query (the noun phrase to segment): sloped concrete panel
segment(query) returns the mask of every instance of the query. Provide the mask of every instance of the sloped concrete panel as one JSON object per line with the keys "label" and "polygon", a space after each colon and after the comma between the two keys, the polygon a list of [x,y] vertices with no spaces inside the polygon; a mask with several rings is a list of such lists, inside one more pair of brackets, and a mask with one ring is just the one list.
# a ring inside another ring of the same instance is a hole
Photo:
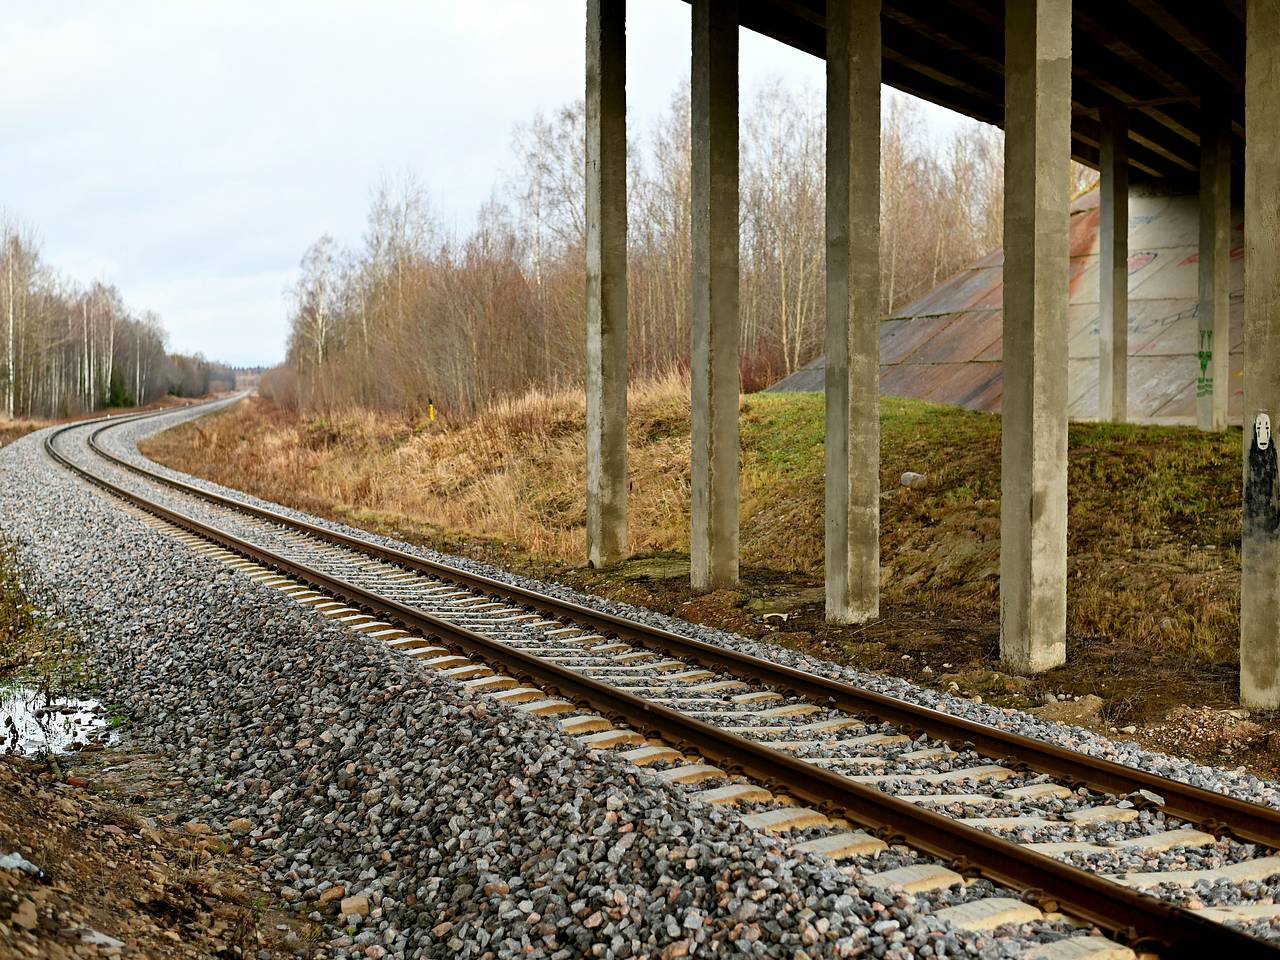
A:
{"label": "sloped concrete panel", "polygon": [[[1193,423],[1195,418],[1195,383],[1198,373],[1198,197],[1148,195],[1139,187],[1130,192],[1129,289],[1129,409],[1131,421]],[[998,412],[1001,405],[1003,254],[996,250],[935,288],[881,324],[882,393],[935,401]],[[1098,299],[1098,195],[1096,189],[1072,201],[1070,230],[1069,401],[1072,419],[1091,419],[1097,417]],[[1230,280],[1230,342],[1229,421],[1239,424],[1242,399],[1243,285],[1243,213],[1233,210]],[[825,366],[821,357],[769,390],[821,391]]]}

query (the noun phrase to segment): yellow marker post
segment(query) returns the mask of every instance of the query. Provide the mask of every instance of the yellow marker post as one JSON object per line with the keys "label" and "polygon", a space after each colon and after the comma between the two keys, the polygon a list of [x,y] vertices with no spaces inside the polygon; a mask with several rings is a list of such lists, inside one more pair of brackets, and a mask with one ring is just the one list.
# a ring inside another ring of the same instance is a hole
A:
{"label": "yellow marker post", "polygon": [[436,413],[434,405],[432,402],[429,402],[429,421],[434,423],[436,419]]}

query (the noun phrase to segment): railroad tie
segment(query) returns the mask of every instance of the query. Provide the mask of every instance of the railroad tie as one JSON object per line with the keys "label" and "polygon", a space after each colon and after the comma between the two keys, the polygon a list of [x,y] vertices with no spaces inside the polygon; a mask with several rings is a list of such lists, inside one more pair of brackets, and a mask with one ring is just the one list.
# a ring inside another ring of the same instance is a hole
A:
{"label": "railroad tie", "polygon": [[[381,621],[375,620],[371,620],[366,622],[351,625],[350,628],[353,632],[362,633],[376,633],[394,629],[391,624]],[[402,635],[406,631],[401,631]]]}
{"label": "railroad tie", "polygon": [[748,685],[740,680],[722,680],[698,685],[691,688],[691,692],[708,693],[712,693],[721,692],[729,690],[742,690],[747,689]]}
{"label": "railroad tie", "polygon": [[1037,947],[1022,956],[1027,960],[1134,960],[1136,954],[1129,948],[1113,942],[1101,936],[1076,936]]}
{"label": "railroad tie", "polygon": [[[800,725],[792,729],[804,732],[821,733],[829,733],[854,727],[865,728],[865,722],[855,717],[839,717]],[[910,739],[904,736],[900,739],[904,741]]]}
{"label": "railroad tie", "polygon": [[1126,886],[1144,888],[1167,884],[1183,887],[1190,887],[1203,880],[1242,883],[1250,881],[1261,881],[1280,874],[1280,856],[1268,856],[1217,868],[1194,870],[1158,872],[1139,872],[1107,876],[1111,880]]}
{"label": "railroad tie", "polygon": [[449,652],[446,648],[435,645],[428,639],[418,636],[404,636],[391,639],[386,643],[389,648],[406,652],[411,650],[437,652],[444,655]]}
{"label": "railroad tie", "polygon": [[835,860],[846,859],[854,856],[875,854],[887,848],[887,844],[882,840],[862,831],[848,831],[832,834],[803,842],[795,846],[797,852],[823,855]]}
{"label": "railroad tie", "polygon": [[634,764],[642,766],[658,762],[667,762],[679,760],[683,757],[680,752],[670,747],[660,744],[649,744],[621,753],[622,758]]}
{"label": "railroad tie", "polygon": [[553,698],[546,698],[531,701],[518,705],[516,709],[534,716],[551,716],[566,713],[572,713],[577,709],[575,705],[569,701]]}
{"label": "railroad tie", "polygon": [[1109,822],[1127,822],[1139,818],[1139,811],[1134,807],[1124,808],[1115,806],[1105,805],[1103,806],[1082,809],[1068,812],[1064,814],[1066,820],[1079,824],[1087,824]]}
{"label": "railroad tie", "polygon": [[493,675],[493,670],[484,664],[471,663],[466,665],[440,670],[439,675],[448,679],[462,681]]}
{"label": "railroad tie", "polygon": [[671,783],[689,784],[709,779],[725,777],[725,771],[710,764],[700,763],[692,763],[666,769],[658,772],[657,776],[661,779]]}
{"label": "railroad tie", "polygon": [[992,897],[966,903],[936,911],[934,916],[959,928],[976,932],[987,932],[1006,924],[1022,924],[1043,918],[1043,914],[1037,907],[1017,899],[1006,897]]}
{"label": "railroad tie", "polygon": [[624,664],[634,664],[638,662],[648,660],[654,655],[647,651],[636,651],[623,654],[614,658],[616,662]]}
{"label": "railroad tie", "polygon": [[860,775],[848,777],[853,781],[870,785],[883,785],[905,780],[937,785],[955,782],[976,782],[1005,779],[1013,775],[1012,771],[1005,767],[993,764],[988,764],[954,770],[935,773],[915,772],[894,773],[879,775]]}
{"label": "railroad tie", "polygon": [[863,874],[863,878],[872,886],[883,889],[901,888],[905,892],[913,894],[929,892],[946,889],[963,884],[963,877],[958,873],[938,864],[912,864],[907,866],[876,873]]}
{"label": "railroad tie", "polygon": [[[833,740],[817,740],[813,739],[772,741],[767,744],[770,748],[786,752],[801,751],[807,749],[837,750],[842,749],[857,749],[868,745],[863,738],[851,739],[842,738]],[[875,756],[874,759],[886,759],[881,756]],[[849,758],[857,760],[861,758]]]}
{"label": "railroad tie", "polygon": [[518,681],[511,677],[496,674],[486,677],[463,681],[462,686],[483,692],[505,690],[518,686]]}
{"label": "railroad tie", "polygon": [[1107,844],[1098,844],[1082,841],[1042,842],[1025,843],[1025,847],[1047,855],[1076,852],[1103,853],[1126,849],[1159,852],[1178,847],[1204,847],[1216,843],[1218,839],[1214,835],[1194,829],[1177,829],[1133,838],[1115,840]]}
{"label": "railroad tie", "polygon": [[424,665],[436,670],[442,670],[453,667],[467,665],[472,662],[468,657],[450,654],[450,655],[432,657],[424,660],[420,660]]}
{"label": "railroad tie", "polygon": [[784,807],[746,815],[741,818],[744,824],[751,828],[772,832],[783,832],[791,830],[828,826],[831,822],[823,813],[804,807]]}
{"label": "railroad tie", "polygon": [[976,828],[996,830],[1042,828],[1056,825],[1061,826],[1064,822],[1043,817],[1031,816],[997,816],[993,817],[982,817],[960,818],[958,822]]}
{"label": "railroad tie", "polygon": [[992,801],[992,796],[981,794],[943,794],[927,795],[898,795],[897,799],[907,802],[925,805],[930,805],[934,804],[947,805],[955,804],[965,806],[985,805]]}
{"label": "railroad tie", "polygon": [[784,699],[782,694],[775,691],[765,690],[734,695],[729,698],[731,702],[742,704],[748,704],[774,701]]}
{"label": "railroad tie", "polygon": [[[613,642],[586,648],[586,652],[593,655],[604,655],[616,653],[624,653],[632,648],[627,644],[616,642]],[[620,657],[616,660],[622,661]]]}
{"label": "railroad tie", "polygon": [[616,728],[592,733],[579,737],[579,742],[589,749],[609,749],[625,745],[630,746],[643,743],[645,739],[643,735],[632,730]]}
{"label": "railroad tie", "polygon": [[558,721],[560,728],[566,733],[576,735],[611,730],[613,725],[605,718],[595,715],[579,715]]}
{"label": "railroad tie", "polygon": [[516,686],[490,694],[491,699],[508,704],[519,704],[546,699],[545,692],[536,688],[520,686]]}
{"label": "railroad tie", "polygon": [[1067,787],[1054,783],[1038,783],[1002,791],[1001,796],[1006,799],[1017,800],[1030,800],[1048,798],[1064,798],[1072,795],[1072,791]]}
{"label": "railroad tie", "polygon": [[761,802],[773,799],[773,794],[768,789],[753,783],[735,783],[728,785],[701,791],[693,795],[694,799],[715,805],[751,802]]}
{"label": "railroad tie", "polygon": [[1202,907],[1193,911],[1198,915],[1217,922],[1233,921],[1246,923],[1280,918],[1280,903],[1258,903],[1254,902],[1220,907]]}

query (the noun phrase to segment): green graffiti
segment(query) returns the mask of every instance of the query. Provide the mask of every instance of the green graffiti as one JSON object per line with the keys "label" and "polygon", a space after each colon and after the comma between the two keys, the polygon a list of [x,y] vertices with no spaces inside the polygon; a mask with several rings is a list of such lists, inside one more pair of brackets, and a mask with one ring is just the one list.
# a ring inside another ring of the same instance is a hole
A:
{"label": "green graffiti", "polygon": [[1200,374],[1196,382],[1197,397],[1211,396],[1213,392],[1213,378],[1209,370],[1212,359],[1212,352],[1213,330],[1200,330],[1199,335],[1199,349],[1197,354],[1200,368]]}

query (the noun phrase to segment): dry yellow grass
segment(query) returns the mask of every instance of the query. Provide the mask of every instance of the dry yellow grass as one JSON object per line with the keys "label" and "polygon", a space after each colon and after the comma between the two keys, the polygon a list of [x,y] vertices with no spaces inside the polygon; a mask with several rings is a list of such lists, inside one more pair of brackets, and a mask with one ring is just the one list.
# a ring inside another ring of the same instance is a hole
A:
{"label": "dry yellow grass", "polygon": [[[154,438],[144,450],[160,461],[304,509],[428,537],[443,532],[502,542],[543,561],[578,564],[584,559],[584,400],[580,391],[535,392],[494,404],[480,419],[463,424],[393,421],[361,411],[308,420],[256,400]],[[1121,644],[1138,656],[1158,647],[1215,663],[1230,663],[1235,653],[1239,521],[1238,434],[1208,435],[1187,429],[1078,424],[1071,427],[1069,632],[1073,643]],[[998,616],[999,418],[952,408],[886,397],[882,425],[882,583],[884,604],[920,604],[993,623]],[[742,398],[742,558],[744,566],[820,583],[823,560],[823,420],[821,395],[755,394]],[[689,500],[688,382],[677,376],[633,386],[630,397],[631,542],[636,554],[687,553]],[[899,487],[898,478],[905,469],[927,473],[930,485],[921,491]]]}
{"label": "dry yellow grass", "polygon": [[[532,552],[562,560],[576,560],[584,550],[584,398],[579,391],[534,392],[493,404],[482,420],[462,424],[393,421],[367,411],[351,410],[325,418],[301,419],[255,397],[225,414],[197,421],[152,440],[143,448],[152,456],[293,503],[334,503],[348,505],[353,512],[517,543]],[[633,544],[638,551],[687,548],[688,535],[679,521],[688,514],[689,454],[686,440],[688,383],[674,377],[633,387],[631,392],[632,498]]]}
{"label": "dry yellow grass", "polygon": [[0,446],[6,445],[29,433],[49,425],[52,421],[28,420],[16,419],[0,423]]}

